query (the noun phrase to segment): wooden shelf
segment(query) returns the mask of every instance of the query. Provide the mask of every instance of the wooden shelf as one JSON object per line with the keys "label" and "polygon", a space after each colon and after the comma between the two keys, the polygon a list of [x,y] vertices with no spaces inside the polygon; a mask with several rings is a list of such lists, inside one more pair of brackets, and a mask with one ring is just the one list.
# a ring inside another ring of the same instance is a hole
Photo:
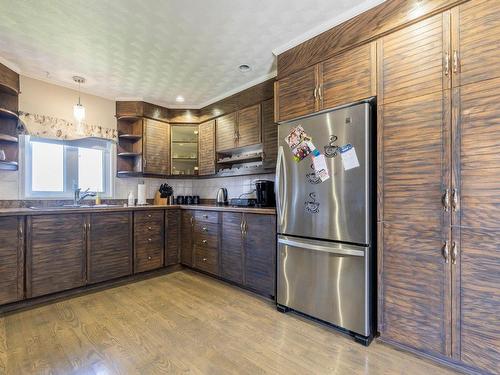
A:
{"label": "wooden shelf", "polygon": [[232,164],[249,162],[253,162],[262,160],[262,154],[254,155],[256,154],[252,155],[246,155],[238,157],[227,158],[225,159],[217,160],[217,164]]}
{"label": "wooden shelf", "polygon": [[0,133],[0,141],[6,142],[17,143],[18,143],[18,138],[10,135]]}
{"label": "wooden shelf", "polygon": [[14,112],[4,108],[0,108],[0,117],[12,119],[19,120],[19,118],[18,114]]}
{"label": "wooden shelf", "polygon": [[0,93],[8,94],[11,95],[15,95],[15,96],[19,95],[19,90],[16,88],[3,84],[0,83]]}
{"label": "wooden shelf", "polygon": [[142,154],[143,153],[133,152],[122,152],[117,154],[120,157],[132,157],[141,156]]}
{"label": "wooden shelf", "polygon": [[143,176],[143,172],[129,171],[118,171],[117,174],[118,177],[138,177]]}
{"label": "wooden shelf", "polygon": [[199,159],[197,158],[182,158],[176,157],[178,158],[173,157],[172,160],[176,160],[191,161],[195,161]]}
{"label": "wooden shelf", "polygon": [[13,161],[0,161],[0,170],[5,170],[14,171],[18,169],[18,163]]}
{"label": "wooden shelf", "polygon": [[198,144],[198,142],[196,141],[172,141],[173,144]]}
{"label": "wooden shelf", "polygon": [[123,134],[119,135],[119,138],[122,139],[136,141],[142,139],[142,135],[130,134]]}
{"label": "wooden shelf", "polygon": [[143,118],[141,116],[127,115],[120,115],[122,116],[117,116],[117,120],[130,122],[134,122]]}

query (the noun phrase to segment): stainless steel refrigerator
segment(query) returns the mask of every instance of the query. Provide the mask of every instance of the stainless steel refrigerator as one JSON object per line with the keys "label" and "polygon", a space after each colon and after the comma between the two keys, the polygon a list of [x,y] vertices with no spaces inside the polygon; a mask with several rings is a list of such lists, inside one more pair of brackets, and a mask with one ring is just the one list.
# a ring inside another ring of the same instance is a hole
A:
{"label": "stainless steel refrigerator", "polygon": [[[278,309],[282,311],[292,309],[348,330],[360,343],[369,344],[373,335],[373,324],[374,246],[374,173],[375,163],[372,155],[374,128],[372,105],[369,100],[301,119],[278,124],[279,150],[276,174],[278,243],[277,296]],[[308,151],[317,149],[300,161],[294,160],[295,151],[285,139],[300,126],[304,129],[302,134],[312,145]],[[313,164],[313,153],[324,155],[329,179],[322,181]]]}

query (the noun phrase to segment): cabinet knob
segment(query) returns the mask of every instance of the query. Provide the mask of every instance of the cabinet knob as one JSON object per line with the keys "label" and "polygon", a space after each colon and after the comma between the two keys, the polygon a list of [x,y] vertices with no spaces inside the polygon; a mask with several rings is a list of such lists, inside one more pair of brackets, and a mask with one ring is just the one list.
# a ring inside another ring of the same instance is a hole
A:
{"label": "cabinet knob", "polygon": [[208,215],[204,215],[202,216],[206,219],[208,219]]}
{"label": "cabinet knob", "polygon": [[206,258],[201,259],[204,261],[202,262],[205,262],[209,259]]}
{"label": "cabinet knob", "polygon": [[208,230],[205,226],[204,228],[203,226],[202,231],[207,232],[208,232]]}
{"label": "cabinet knob", "polygon": [[206,240],[202,240],[202,241],[203,244],[207,244],[208,241]]}
{"label": "cabinet knob", "polygon": [[150,230],[151,232],[152,228],[151,225],[150,227],[149,225],[148,230]]}
{"label": "cabinet knob", "polygon": [[152,239],[150,238],[148,238],[148,242],[152,242]]}
{"label": "cabinet knob", "polygon": [[150,218],[153,216],[150,214],[148,214],[147,217]]}
{"label": "cabinet knob", "polygon": [[150,256],[148,256],[148,260],[152,260],[152,257]]}

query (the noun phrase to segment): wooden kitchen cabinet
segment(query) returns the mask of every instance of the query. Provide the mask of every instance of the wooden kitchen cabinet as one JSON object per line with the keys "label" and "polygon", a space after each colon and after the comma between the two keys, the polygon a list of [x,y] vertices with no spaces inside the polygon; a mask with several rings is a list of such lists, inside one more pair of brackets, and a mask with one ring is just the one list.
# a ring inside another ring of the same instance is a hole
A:
{"label": "wooden kitchen cabinet", "polygon": [[221,277],[239,284],[244,284],[243,265],[244,267],[243,238],[243,213],[227,212],[222,212],[221,255]]}
{"label": "wooden kitchen cabinet", "polygon": [[182,210],[181,217],[181,241],[180,245],[181,253],[181,264],[191,267],[193,266],[193,241],[194,219],[194,215],[193,211]]}
{"label": "wooden kitchen cabinet", "polygon": [[319,70],[318,64],[290,75],[275,82],[275,93],[274,97],[275,103],[275,121],[278,122],[287,120],[313,113],[319,110],[319,105],[317,91],[317,86]]}
{"label": "wooden kitchen cabinet", "polygon": [[263,168],[269,170],[275,170],[278,151],[278,125],[274,121],[274,99],[270,99],[262,102],[262,133],[263,155]]}
{"label": "wooden kitchen cabinet", "polygon": [[10,216],[5,217],[0,217],[0,250],[0,305],[18,301],[24,298],[24,217]]}
{"label": "wooden kitchen cabinet", "polygon": [[215,161],[216,157],[215,152],[215,126],[215,120],[210,120],[212,121],[205,122],[199,125],[199,169],[198,174],[201,176],[211,175],[215,174]]}
{"label": "wooden kitchen cabinet", "polygon": [[132,212],[102,212],[89,215],[87,231],[87,280],[89,284],[105,281],[124,276],[131,275],[133,271],[133,232],[132,227],[133,223]]}
{"label": "wooden kitchen cabinet", "polygon": [[235,148],[236,137],[237,121],[237,114],[238,113],[235,112],[222,116],[216,119],[216,149],[218,152]]}
{"label": "wooden kitchen cabinet", "polygon": [[261,143],[261,108],[260,103],[240,110],[238,111],[237,130],[237,138],[236,147],[244,147]]}
{"label": "wooden kitchen cabinet", "polygon": [[144,119],[143,157],[143,165],[144,173],[148,174],[165,175],[170,175],[170,157],[169,153],[170,133],[170,126],[166,123],[149,119]]}
{"label": "wooden kitchen cabinet", "polygon": [[251,214],[245,213],[243,226],[244,250],[244,272],[245,286],[253,290],[266,295],[271,296],[275,296],[275,287],[276,247],[276,219],[274,215]]}
{"label": "wooden kitchen cabinet", "polygon": [[134,212],[134,272],[137,273],[148,271],[160,268],[164,265],[164,212],[159,210],[154,211],[138,211]]}
{"label": "wooden kitchen cabinet", "polygon": [[194,236],[194,254],[193,267],[200,270],[219,276],[219,212],[195,211]]}
{"label": "wooden kitchen cabinet", "polygon": [[26,277],[26,290],[28,298],[35,297],[74,288],[85,285],[86,281],[86,219],[84,214],[56,214],[52,215],[27,216]]}
{"label": "wooden kitchen cabinet", "polygon": [[166,266],[177,264],[180,263],[181,230],[181,210],[166,210],[165,213],[165,263]]}

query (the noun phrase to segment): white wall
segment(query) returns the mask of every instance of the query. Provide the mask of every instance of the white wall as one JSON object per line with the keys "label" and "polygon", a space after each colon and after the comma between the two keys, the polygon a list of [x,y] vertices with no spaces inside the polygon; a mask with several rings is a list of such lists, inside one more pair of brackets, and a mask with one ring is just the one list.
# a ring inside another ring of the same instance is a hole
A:
{"label": "white wall", "polygon": [[[215,199],[218,188],[227,187],[229,198],[237,197],[241,194],[253,190],[251,183],[258,179],[274,179],[274,175],[270,175],[203,179],[172,179],[114,178],[114,199],[126,199],[130,190],[137,198],[137,184],[141,182],[145,183],[147,187],[147,198],[153,198],[161,183],[168,182],[174,189],[174,195],[198,195],[203,199]],[[21,92],[19,99],[19,107],[21,111],[52,116],[64,119],[68,121],[73,121],[73,106],[76,102],[78,97],[78,91],[22,76],[20,78]],[[87,94],[82,94],[81,99],[86,109],[86,121],[90,124],[99,124],[105,127],[116,128],[115,109],[115,101]],[[21,171],[14,172],[0,171],[0,200],[14,200],[23,199],[21,185]]]}

